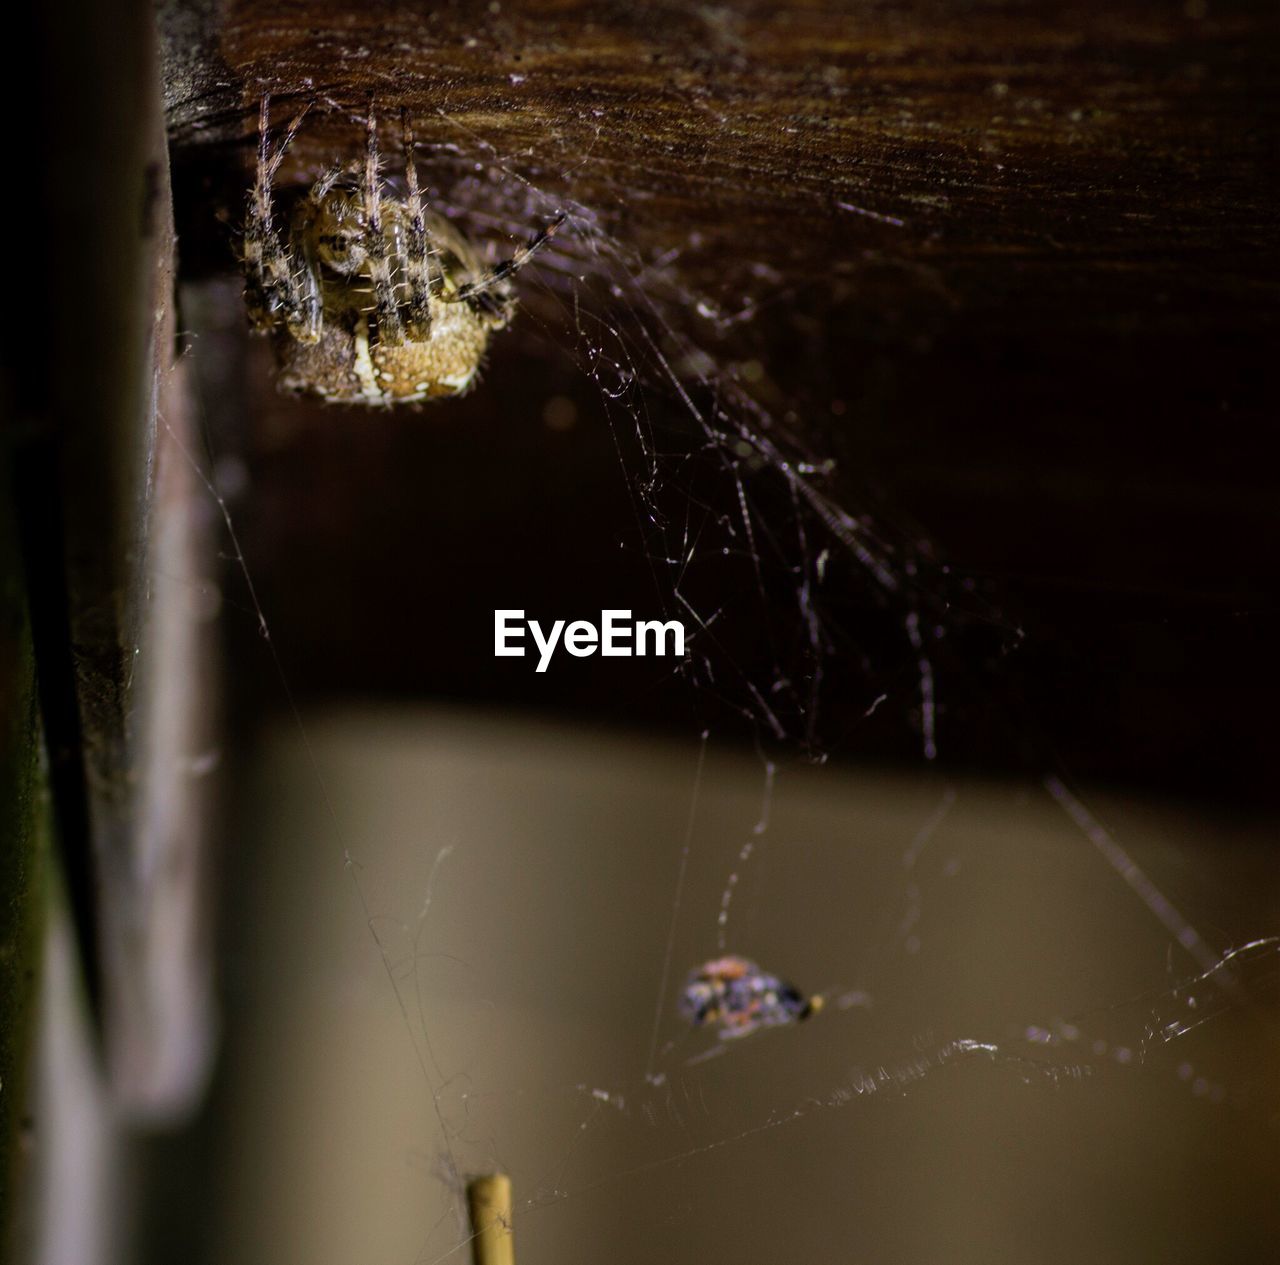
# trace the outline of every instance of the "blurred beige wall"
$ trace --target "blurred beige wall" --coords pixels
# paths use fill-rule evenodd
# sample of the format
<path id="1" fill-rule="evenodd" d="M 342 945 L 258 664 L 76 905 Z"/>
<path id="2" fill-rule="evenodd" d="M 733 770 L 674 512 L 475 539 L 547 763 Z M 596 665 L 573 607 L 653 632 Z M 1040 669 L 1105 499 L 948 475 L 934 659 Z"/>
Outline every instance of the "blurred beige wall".
<path id="1" fill-rule="evenodd" d="M 611 733 L 460 713 L 350 711 L 305 719 L 314 767 L 296 730 L 280 729 L 261 744 L 231 885 L 229 952 L 219 1260 L 277 1265 L 411 1265 L 469 1258 L 455 1190 L 459 1176 L 499 1168 L 515 1180 L 518 1261 L 1107 1261 L 1263 1259 L 1280 1250 L 1271 1098 L 1274 1007 L 1253 975 L 1239 1006 L 1204 988 L 1201 1013 L 1224 1012 L 1173 1042 L 1142 1040 L 1155 1015 L 1182 1014 L 1169 989 L 1196 966 L 1037 784 L 988 786 L 783 765 L 772 786 L 760 757 L 711 740 L 695 798 L 699 743 L 652 743 Z M 1211 944 L 1224 949 L 1279 922 L 1273 832 L 1261 824 L 1096 796 L 1088 801 Z M 717 952 L 717 914 L 735 871 L 725 944 L 828 1000 L 810 1022 L 728 1044 L 686 1029 L 674 1008 L 687 969 Z M 695 809 L 666 990 L 660 991 L 690 806 Z"/>

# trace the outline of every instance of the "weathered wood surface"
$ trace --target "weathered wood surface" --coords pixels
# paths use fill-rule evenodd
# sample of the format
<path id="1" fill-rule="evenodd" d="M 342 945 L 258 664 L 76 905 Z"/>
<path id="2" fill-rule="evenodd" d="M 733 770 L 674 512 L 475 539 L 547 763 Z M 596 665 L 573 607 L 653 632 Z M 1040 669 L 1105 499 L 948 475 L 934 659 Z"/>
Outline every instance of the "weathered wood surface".
<path id="1" fill-rule="evenodd" d="M 1259 253 L 1276 249 L 1267 175 L 1274 158 L 1277 14 L 1265 3 L 1171 5 L 1135 0 L 1113 5 L 909 2 L 744 4 L 722 6 L 532 3 L 425 9 L 401 4 L 233 3 L 169 67 L 171 131 L 179 153 L 216 139 L 250 138 L 259 91 L 320 103 L 298 143 L 301 158 L 317 166 L 359 143 L 350 123 L 326 106 L 362 110 L 369 93 L 386 108 L 411 110 L 421 140 L 491 146 L 543 189 L 588 206 L 642 251 L 681 250 L 680 267 L 694 284 L 730 289 L 738 271 L 766 258 L 793 280 L 865 266 L 864 251 L 901 265 L 887 291 L 925 289 L 955 306 L 1014 322 L 1050 318 L 1058 326 L 1143 313 L 1175 323 L 1192 315 L 1187 303 L 1267 311 L 1270 297 Z M 900 227 L 840 208 L 842 204 L 903 221 Z M 875 326 L 875 304 L 850 305 Z"/>
<path id="2" fill-rule="evenodd" d="M 25 37 L 42 67 L 33 126 L 19 137 L 30 176 L 32 240 L 14 259 L 17 292 L 27 296 L 32 337 L 6 370 L 6 443 L 13 457 L 12 493 L 23 538 L 25 573 L 60 855 L 59 877 L 76 931 L 84 995 L 98 1025 L 114 1113 L 163 1118 L 186 1108 L 202 1080 L 210 998 L 199 911 L 207 900 L 193 856 L 203 830 L 198 814 L 182 815 L 195 775 L 189 767 L 209 738 L 192 719 L 209 716 L 205 655 L 191 653 L 199 579 L 189 470 L 172 437 L 185 432 L 180 375 L 175 371 L 174 235 L 152 13 L 141 4 L 24 13 Z"/>

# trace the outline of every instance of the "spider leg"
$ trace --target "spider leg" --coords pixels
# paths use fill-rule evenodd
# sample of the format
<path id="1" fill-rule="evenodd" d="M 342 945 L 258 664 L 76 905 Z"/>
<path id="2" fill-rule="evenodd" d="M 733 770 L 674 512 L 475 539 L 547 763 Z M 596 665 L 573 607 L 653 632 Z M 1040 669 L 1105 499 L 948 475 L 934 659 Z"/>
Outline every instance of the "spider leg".
<path id="1" fill-rule="evenodd" d="M 308 196 L 310 200 L 318 204 L 327 196 L 337 182 L 345 175 L 354 170 L 359 170 L 359 164 L 345 164 L 338 162 L 334 162 L 324 170 L 311 189 Z"/>
<path id="2" fill-rule="evenodd" d="M 279 164 L 279 157 L 271 154 L 269 140 L 269 95 L 264 94 L 260 103 L 258 153 L 254 186 L 251 192 L 244 230 L 243 261 L 246 272 L 246 299 L 251 320 L 256 328 L 270 329 L 274 321 L 274 311 L 278 304 L 276 297 L 281 249 L 272 221 L 271 183 Z"/>
<path id="3" fill-rule="evenodd" d="M 402 128 L 409 218 L 405 264 L 410 290 L 406 329 L 410 339 L 421 342 L 428 340 L 432 320 L 430 288 L 431 272 L 431 260 L 414 155 L 413 138 L 408 111 L 402 111 Z"/>
<path id="4" fill-rule="evenodd" d="M 368 116 L 366 158 L 361 192 L 364 200 L 366 221 L 365 242 L 369 273 L 374 293 L 376 326 L 380 340 L 390 345 L 403 345 L 405 335 L 396 299 L 388 248 L 381 212 L 381 188 L 375 112 L 371 101 Z"/>
<path id="5" fill-rule="evenodd" d="M 493 318 L 499 327 L 508 323 L 514 313 L 514 296 L 505 284 L 508 279 L 526 265 L 535 254 L 549 242 L 566 220 L 565 213 L 561 213 L 509 258 L 493 266 L 481 277 L 460 287 L 452 301 L 466 302 L 477 314 Z"/>
<path id="6" fill-rule="evenodd" d="M 244 232 L 243 260 L 246 273 L 246 298 L 251 323 L 260 330 L 273 330 L 281 316 L 292 337 L 309 344 L 319 340 L 322 308 L 318 283 L 314 269 L 296 260 L 277 232 L 273 222 L 272 185 L 286 151 L 310 107 L 308 103 L 293 119 L 273 152 L 269 132 L 269 94 L 264 94 L 260 102 L 258 155 L 254 187 L 250 196 Z"/>

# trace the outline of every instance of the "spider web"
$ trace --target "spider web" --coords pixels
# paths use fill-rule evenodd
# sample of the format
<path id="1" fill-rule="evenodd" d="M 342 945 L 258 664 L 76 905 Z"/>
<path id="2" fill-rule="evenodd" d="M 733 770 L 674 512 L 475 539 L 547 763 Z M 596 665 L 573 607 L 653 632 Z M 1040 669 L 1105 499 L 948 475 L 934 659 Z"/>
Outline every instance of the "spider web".
<path id="1" fill-rule="evenodd" d="M 537 173 L 442 113 L 442 136 L 421 148 L 453 200 L 434 203 L 491 233 L 522 239 L 530 223 L 564 211 L 567 226 L 523 281 L 526 316 L 597 385 L 664 616 L 684 619 L 692 634 L 684 672 L 695 697 L 714 701 L 715 724 L 670 747 L 457 717 L 303 716 L 302 743 L 279 735 L 266 754 L 276 805 L 261 830 L 309 842 L 253 868 L 262 915 L 252 951 L 273 964 L 265 1005 L 288 1015 L 272 1048 L 297 1096 L 292 1112 L 266 1105 L 280 1079 L 245 1090 L 243 1148 L 281 1156 L 289 1174 L 260 1223 L 306 1225 L 273 1259 L 431 1261 L 467 1259 L 464 1178 L 497 1169 L 513 1176 L 519 1259 L 776 1260 L 841 1253 L 878 1260 L 989 1259 L 1030 1243 L 1036 1260 L 1073 1260 L 1088 1246 L 1156 1256 L 1183 1243 L 1280 1242 L 1274 1214 L 1262 1212 L 1259 1156 L 1274 1143 L 1274 1005 L 1280 958 L 1272 905 L 1230 895 L 1277 875 L 1257 853 L 1204 859 L 1199 841 L 1237 826 L 1077 795 L 1047 761 L 1018 783 L 987 784 L 940 773 L 937 757 L 964 732 L 941 724 L 950 682 L 937 661 L 955 626 L 971 619 L 1013 646 L 1021 633 L 902 534 L 846 506 L 837 464 L 686 330 L 689 312 L 718 328 L 752 318 L 683 289 L 670 259 L 636 259 L 589 208 L 543 190 Z M 687 970 L 722 952 L 743 952 L 826 1002 L 811 1021 L 729 1042 L 681 1023 L 674 1003 Z M 825 766 L 827 699 L 854 693 L 856 717 L 893 709 L 916 734 L 919 777 L 878 777 Z M 232 1233 L 227 1254 L 255 1260 L 270 1236 L 265 1228 Z M 304 934 L 279 911 L 300 904 L 323 931 Z M 265 1179 L 261 1165 L 245 1164 L 239 1196 Z M 326 1122 L 323 1135 L 296 1132 L 309 1110 Z M 269 593 L 256 613 L 273 643 Z M 1064 1216 L 1043 1211 L 1066 1183 Z M 1211 1210 L 1188 1212 L 1188 1189 Z"/>

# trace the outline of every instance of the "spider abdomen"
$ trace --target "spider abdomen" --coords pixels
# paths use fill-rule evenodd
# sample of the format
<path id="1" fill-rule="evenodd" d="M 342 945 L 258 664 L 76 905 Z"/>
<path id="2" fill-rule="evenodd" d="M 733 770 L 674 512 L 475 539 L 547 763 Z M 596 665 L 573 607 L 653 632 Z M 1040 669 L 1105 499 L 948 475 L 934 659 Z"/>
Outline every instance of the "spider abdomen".
<path id="1" fill-rule="evenodd" d="M 461 394 L 475 382 L 491 331 L 458 305 L 453 305 L 434 318 L 426 340 L 406 340 L 396 344 L 380 340 L 373 318 L 366 312 L 327 315 L 318 342 L 303 343 L 282 330 L 274 335 L 281 391 L 312 396 L 327 402 L 376 406 L 418 402 Z"/>
<path id="2" fill-rule="evenodd" d="M 254 328 L 273 336 L 281 390 L 330 402 L 377 407 L 459 395 L 475 383 L 491 334 L 509 324 L 516 306 L 509 278 L 556 232 L 562 216 L 503 263 L 488 268 L 466 238 L 447 220 L 422 206 L 407 119 L 404 126 L 406 194 L 397 194 L 381 175 L 376 123 L 370 110 L 365 161 L 332 167 L 300 198 L 283 235 L 274 227 L 272 180 L 306 111 L 299 113 L 274 151 L 267 139 L 269 103 L 264 97 L 261 110 L 258 172 L 245 223 L 244 263 L 249 314 Z"/>

